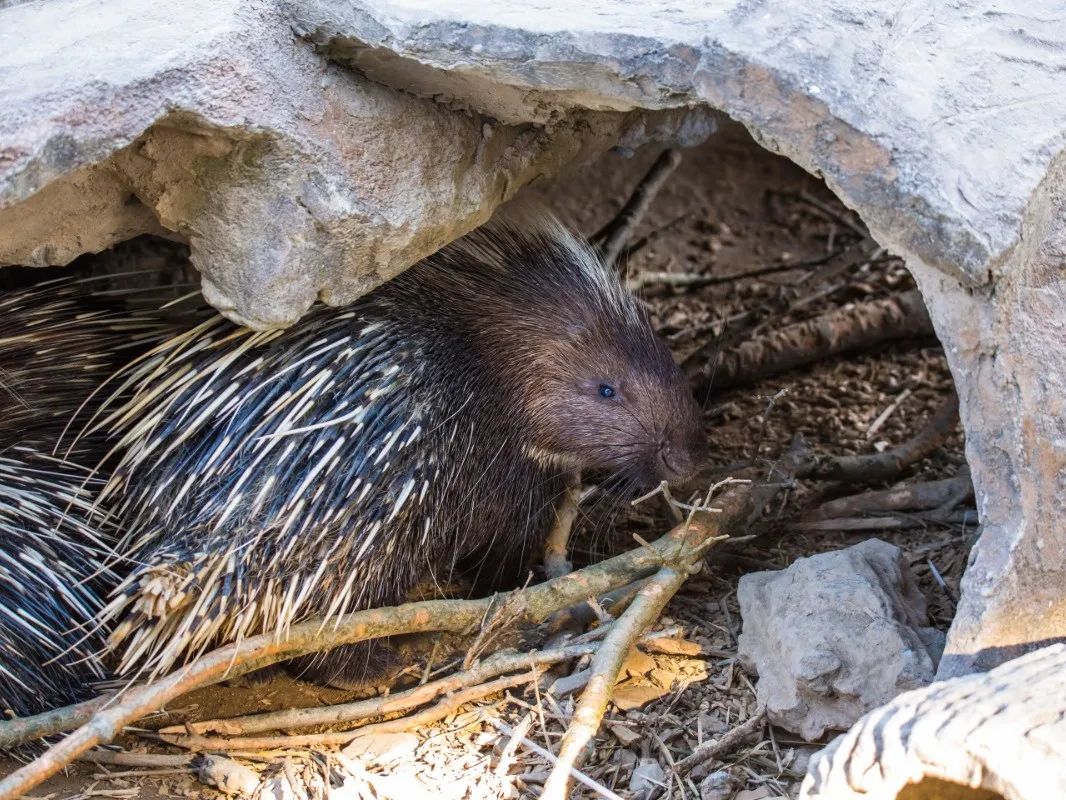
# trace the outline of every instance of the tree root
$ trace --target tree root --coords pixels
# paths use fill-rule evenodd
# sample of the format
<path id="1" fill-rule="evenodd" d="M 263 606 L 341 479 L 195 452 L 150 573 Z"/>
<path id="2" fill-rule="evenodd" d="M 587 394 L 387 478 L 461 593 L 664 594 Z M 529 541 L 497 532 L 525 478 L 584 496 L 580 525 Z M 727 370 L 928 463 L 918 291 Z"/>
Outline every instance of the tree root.
<path id="1" fill-rule="evenodd" d="M 717 358 L 703 365 L 695 376 L 697 396 L 702 396 L 712 389 L 716 391 L 746 384 L 847 353 L 866 350 L 885 343 L 904 339 L 933 337 L 935 333 L 921 297 L 916 289 L 887 298 L 866 302 L 827 313 L 813 319 L 787 326 L 761 337 L 744 342 L 718 354 Z"/>

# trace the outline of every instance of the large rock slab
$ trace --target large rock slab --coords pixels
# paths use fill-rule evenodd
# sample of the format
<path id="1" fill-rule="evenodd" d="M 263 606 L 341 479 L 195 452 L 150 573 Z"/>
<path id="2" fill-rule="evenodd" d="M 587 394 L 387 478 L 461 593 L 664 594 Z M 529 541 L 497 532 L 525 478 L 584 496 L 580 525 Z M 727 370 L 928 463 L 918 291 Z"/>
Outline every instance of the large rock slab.
<path id="1" fill-rule="evenodd" d="M 949 675 L 987 667 L 1041 641 L 1066 636 L 1066 408 L 1066 265 L 1066 154 L 1066 32 L 1058 0 L 1001 6 L 979 0 L 901 5 L 893 0 L 786 0 L 772 4 L 719 0 L 682 4 L 604 0 L 582 4 L 557 0 L 375 0 L 175 0 L 55 0 L 0 7 L 0 263 L 58 264 L 141 232 L 166 232 L 188 241 L 208 299 L 232 317 L 259 327 L 288 324 L 314 300 L 345 303 L 483 220 L 522 184 L 610 146 L 633 147 L 650 138 L 697 139 L 709 131 L 707 108 L 720 109 L 748 126 L 758 141 L 819 175 L 863 217 L 880 243 L 905 256 L 918 279 L 957 382 L 983 527 L 940 673 Z"/>
<path id="2" fill-rule="evenodd" d="M 709 112 L 589 113 L 579 109 L 548 126 L 506 125 L 480 114 L 455 112 L 435 102 L 390 89 L 326 60 L 293 34 L 288 16 L 268 0 L 181 0 L 177 2 L 60 0 L 0 7 L 0 264 L 58 265 L 142 233 L 170 232 L 188 241 L 207 299 L 231 318 L 261 328 L 291 324 L 316 300 L 345 304 L 484 221 L 522 185 L 573 160 L 601 153 L 623 139 L 637 144 L 658 137 L 702 139 L 714 128 Z"/>
<path id="3" fill-rule="evenodd" d="M 885 707 L 873 711 L 813 758 L 800 793 L 801 800 L 942 800 L 953 798 L 1025 800 L 1066 796 L 1066 646 L 1059 644 L 1028 654 L 984 674 L 961 677 L 901 695 Z"/>
<path id="4" fill-rule="evenodd" d="M 743 620 L 738 655 L 744 667 L 758 674 L 757 695 L 771 722 L 814 742 L 828 730 L 846 730 L 864 714 L 902 693 L 931 683 L 943 642 L 942 633 L 927 627 L 926 602 L 899 548 L 874 538 L 848 548 L 800 559 L 784 570 L 749 573 L 741 578 L 737 594 Z"/>

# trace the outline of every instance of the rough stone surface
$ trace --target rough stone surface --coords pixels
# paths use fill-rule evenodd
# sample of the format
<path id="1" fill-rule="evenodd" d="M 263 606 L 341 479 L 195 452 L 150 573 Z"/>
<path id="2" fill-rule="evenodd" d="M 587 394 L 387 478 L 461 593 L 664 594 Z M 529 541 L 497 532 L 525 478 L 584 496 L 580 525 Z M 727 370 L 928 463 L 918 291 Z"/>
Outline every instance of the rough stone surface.
<path id="1" fill-rule="evenodd" d="M 785 570 L 752 573 L 742 577 L 737 592 L 744 624 L 739 640 L 739 658 L 745 668 L 758 674 L 757 694 L 771 721 L 812 741 L 822 736 L 826 729 L 845 730 L 868 711 L 887 702 L 902 692 L 931 683 L 944 635 L 926 626 L 926 603 L 899 548 L 874 538 L 845 549 L 800 559 Z"/>
<path id="2" fill-rule="evenodd" d="M 547 126 L 507 125 L 476 113 L 458 113 L 432 101 L 394 91 L 323 59 L 310 44 L 294 37 L 288 17 L 269 0 L 187 0 L 162 4 L 141 0 L 62 0 L 52 3 L 25 3 L 0 10 L 0 264 L 58 265 L 144 232 L 172 231 L 189 241 L 207 300 L 233 318 L 261 328 L 290 324 L 317 298 L 336 305 L 348 302 L 487 219 L 494 209 L 538 174 L 554 172 L 573 159 L 600 153 L 620 140 L 688 136 L 694 141 L 714 129 L 710 112 L 596 113 L 578 109 Z"/>
<path id="3" fill-rule="evenodd" d="M 961 677 L 901 695 L 892 702 L 868 715 L 814 757 L 801 789 L 800 800 L 945 800 L 949 798 L 1028 800 L 1066 796 L 1066 646 L 1059 643 L 1004 664 L 986 674 Z"/>
<path id="4" fill-rule="evenodd" d="M 731 0 L 672 3 L 655 0 L 496 0 L 479 4 L 458 0 L 184 0 L 162 4 L 139 0 L 57 0 L 0 7 L 0 262 L 61 263 L 139 232 L 163 229 L 189 240 L 208 298 L 232 317 L 263 327 L 291 322 L 315 298 L 344 303 L 480 221 L 524 183 L 613 144 L 632 148 L 648 138 L 697 139 L 708 131 L 708 115 L 684 109 L 714 107 L 743 122 L 760 142 L 819 175 L 863 217 L 880 243 L 904 256 L 917 276 L 956 378 L 983 529 L 940 671 L 946 676 L 984 668 L 1066 633 L 1066 400 L 1066 213 L 1066 28 L 1059 0 L 997 5 L 986 0 L 910 4 L 887 0 L 785 0 L 771 4 Z"/>

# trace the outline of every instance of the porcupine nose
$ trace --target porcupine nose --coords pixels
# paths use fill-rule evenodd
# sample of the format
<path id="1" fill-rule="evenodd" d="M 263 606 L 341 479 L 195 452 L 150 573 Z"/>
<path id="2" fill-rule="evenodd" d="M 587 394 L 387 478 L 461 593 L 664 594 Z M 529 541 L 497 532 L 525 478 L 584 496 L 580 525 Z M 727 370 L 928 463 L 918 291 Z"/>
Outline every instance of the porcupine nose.
<path id="1" fill-rule="evenodd" d="M 705 436 L 701 433 L 680 437 L 678 441 L 663 441 L 658 450 L 658 464 L 661 474 L 661 479 L 665 479 L 673 486 L 682 487 L 694 480 L 707 455 L 707 442 Z"/>
<path id="2" fill-rule="evenodd" d="M 659 466 L 662 479 L 666 480 L 673 486 L 681 486 L 687 483 L 694 477 L 696 470 L 696 465 L 687 450 L 665 445 L 659 449 L 658 456 Z"/>

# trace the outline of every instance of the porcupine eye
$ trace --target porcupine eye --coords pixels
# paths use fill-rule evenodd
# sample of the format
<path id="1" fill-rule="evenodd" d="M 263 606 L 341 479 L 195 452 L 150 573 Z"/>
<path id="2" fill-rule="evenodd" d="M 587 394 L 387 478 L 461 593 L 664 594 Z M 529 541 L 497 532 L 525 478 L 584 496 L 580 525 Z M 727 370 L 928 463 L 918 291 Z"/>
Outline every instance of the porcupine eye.
<path id="1" fill-rule="evenodd" d="M 616 397 L 616 391 L 614 387 L 605 383 L 599 385 L 598 390 L 599 396 L 606 399 L 610 399 Z"/>

